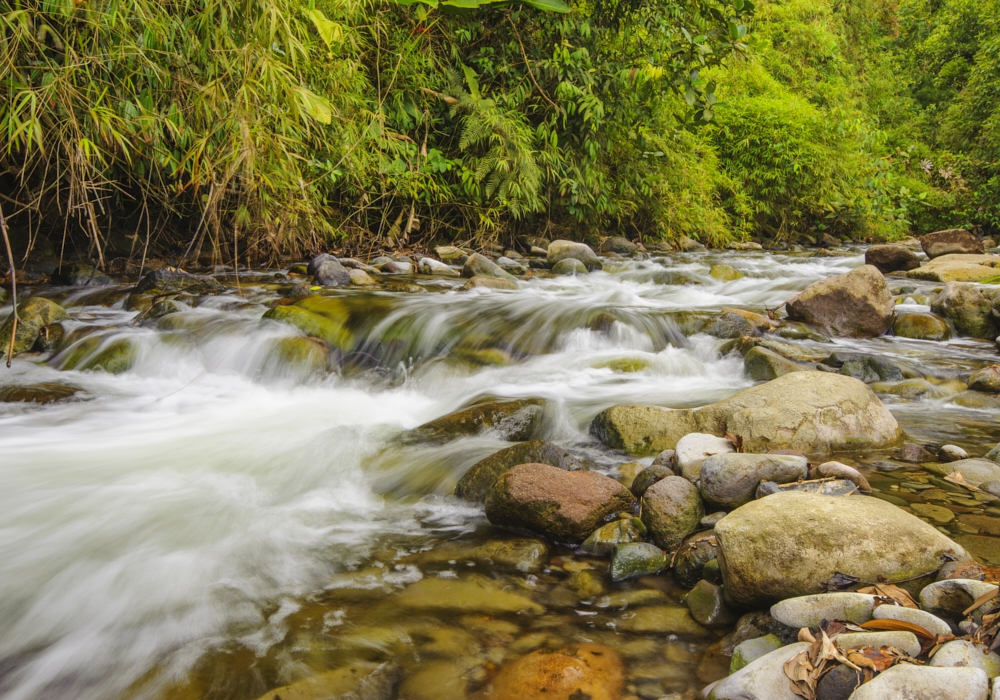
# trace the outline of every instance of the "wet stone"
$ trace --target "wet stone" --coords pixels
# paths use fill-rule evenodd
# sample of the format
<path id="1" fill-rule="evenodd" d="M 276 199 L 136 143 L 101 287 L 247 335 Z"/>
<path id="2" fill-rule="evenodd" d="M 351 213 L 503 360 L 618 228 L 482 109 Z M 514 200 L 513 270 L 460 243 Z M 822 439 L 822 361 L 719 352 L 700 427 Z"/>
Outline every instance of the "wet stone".
<path id="1" fill-rule="evenodd" d="M 773 634 L 763 636 L 741 642 L 734 648 L 731 659 L 730 673 L 735 673 L 753 661 L 783 646 L 781 639 Z"/>
<path id="2" fill-rule="evenodd" d="M 703 570 L 707 563 L 717 559 L 717 550 L 713 533 L 707 532 L 693 534 L 685 540 L 676 553 L 673 563 L 673 575 L 678 584 L 685 588 L 692 588 L 703 576 Z"/>
<path id="3" fill-rule="evenodd" d="M 491 581 L 481 577 L 472 577 L 462 580 L 434 578 L 426 578 L 410 585 L 397 595 L 394 600 L 395 604 L 406 609 L 426 611 L 447 611 L 493 613 L 517 613 L 523 611 L 539 614 L 545 611 L 544 607 L 525 597 L 505 590 Z"/>
<path id="4" fill-rule="evenodd" d="M 784 624 L 795 628 L 808 627 L 818 627 L 822 620 L 835 620 L 848 621 L 860 624 L 871 620 L 874 604 L 874 597 L 866 594 L 843 592 L 817 594 L 786 599 L 773 605 L 770 611 L 773 618 Z"/>
<path id="5" fill-rule="evenodd" d="M 628 632 L 648 634 L 675 634 L 689 636 L 709 636 L 708 630 L 696 622 L 691 616 L 687 608 L 668 606 L 650 606 L 628 611 L 627 616 L 619 625 L 619 629 Z"/>
<path id="6" fill-rule="evenodd" d="M 611 579 L 616 582 L 659 573 L 667 567 L 669 562 L 665 553 L 653 544 L 641 542 L 631 542 L 616 545 L 613 547 L 610 571 Z"/>
<path id="7" fill-rule="evenodd" d="M 903 621 L 918 625 L 936 635 L 944 635 L 951 634 L 951 628 L 946 622 L 926 611 L 895 605 L 883 605 L 876 606 L 873 613 L 873 619 L 886 619 Z"/>
<path id="8" fill-rule="evenodd" d="M 614 550 L 616 545 L 627 543 L 638 542 L 641 538 L 639 531 L 634 527 L 631 520 L 620 519 L 596 529 L 580 546 L 583 552 L 597 556 L 609 556 Z"/>
<path id="9" fill-rule="evenodd" d="M 851 700 L 939 700 L 943 698 L 950 700 L 987 700 L 989 692 L 989 682 L 985 673 L 978 669 L 968 668 L 937 668 L 904 664 L 898 664 L 876 676 L 873 680 L 863 684 L 851 695 Z"/>
<path id="10" fill-rule="evenodd" d="M 543 402 L 536 399 L 519 399 L 519 400 L 487 402 L 460 410 L 429 422 L 409 432 L 404 439 L 413 440 L 446 440 L 465 435 L 476 435 L 490 430 L 499 437 L 512 441 L 530 440 L 539 426 L 544 413 Z"/>
<path id="11" fill-rule="evenodd" d="M 642 498 L 649 487 L 666 477 L 675 475 L 673 471 L 668 465 L 654 464 L 640 471 L 633 480 L 631 484 L 630 489 L 636 498 Z"/>
<path id="12" fill-rule="evenodd" d="M 484 503 L 491 487 L 499 476 L 519 464 L 532 463 L 541 463 L 569 470 L 579 470 L 587 467 L 583 461 L 551 442 L 537 440 L 522 443 L 501 450 L 481 460 L 469 468 L 459 481 L 455 490 L 455 495 L 466 500 Z"/>
<path id="13" fill-rule="evenodd" d="M 684 600 L 693 617 L 698 623 L 707 627 L 732 625 L 737 618 L 724 601 L 724 593 L 721 587 L 701 579 L 687 595 Z"/>

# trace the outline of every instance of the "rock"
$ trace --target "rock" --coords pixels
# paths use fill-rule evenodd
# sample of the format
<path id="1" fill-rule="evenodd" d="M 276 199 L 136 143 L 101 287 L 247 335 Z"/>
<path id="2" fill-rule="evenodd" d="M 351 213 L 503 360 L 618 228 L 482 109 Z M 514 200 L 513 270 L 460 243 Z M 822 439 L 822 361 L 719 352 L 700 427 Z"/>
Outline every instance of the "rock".
<path id="1" fill-rule="evenodd" d="M 86 286 L 91 287 L 108 286 L 115 283 L 111 278 L 90 265 L 83 263 L 70 263 L 56 270 L 53 276 L 54 281 L 63 284 L 73 286 Z"/>
<path id="2" fill-rule="evenodd" d="M 897 453 L 896 459 L 910 463 L 918 463 L 935 461 L 935 456 L 923 447 L 915 444 L 905 444 Z"/>
<path id="3" fill-rule="evenodd" d="M 936 651 L 929 663 L 930 667 L 968 667 L 980 669 L 991 679 L 1000 676 L 1000 656 L 993 652 L 989 651 L 987 647 L 965 640 L 956 640 L 945 643 Z"/>
<path id="4" fill-rule="evenodd" d="M 396 605 L 407 610 L 417 610 L 427 612 L 469 612 L 479 614 L 503 614 L 525 612 L 540 614 L 546 610 L 543 606 L 525 597 L 506 590 L 496 583 L 484 577 L 470 577 L 466 579 L 425 578 L 406 587 L 393 600 Z"/>
<path id="5" fill-rule="evenodd" d="M 497 259 L 497 264 L 505 271 L 514 275 L 524 275 L 528 273 L 528 268 L 512 259 L 507 257 L 501 257 Z"/>
<path id="6" fill-rule="evenodd" d="M 685 607 L 662 606 L 647 606 L 634 611 L 634 616 L 621 622 L 617 628 L 626 632 L 652 634 L 673 634 L 704 637 L 710 635 L 709 631 L 697 623 L 690 615 L 689 611 Z"/>
<path id="7" fill-rule="evenodd" d="M 551 442 L 537 440 L 518 444 L 495 453 L 472 465 L 459 480 L 455 490 L 455 495 L 469 501 L 484 503 L 491 487 L 499 476 L 519 464 L 532 463 L 546 464 L 572 471 L 584 469 L 586 465 L 578 458 Z"/>
<path id="8" fill-rule="evenodd" d="M 1000 443 L 999 443 L 991 449 L 985 456 L 984 454 L 984 459 L 992 461 L 996 463 L 1000 463 Z"/>
<path id="9" fill-rule="evenodd" d="M 608 647 L 589 643 L 579 643 L 551 652 L 535 651 L 503 667 L 490 684 L 484 696 L 485 700 L 619 700 L 625 685 L 624 665 L 617 652 Z"/>
<path id="10" fill-rule="evenodd" d="M 657 482 L 666 477 L 675 475 L 673 470 L 666 466 L 654 464 L 642 470 L 633 480 L 630 489 L 633 494 L 636 498 L 642 498 L 648 488 Z"/>
<path id="11" fill-rule="evenodd" d="M 488 258 L 477 253 L 473 253 L 466 261 L 461 273 L 462 277 L 471 278 L 476 277 L 498 279 L 516 282 L 516 279 Z"/>
<path id="12" fill-rule="evenodd" d="M 839 374 L 855 378 L 866 383 L 871 383 L 879 381 L 903 381 L 902 371 L 896 366 L 890 363 L 883 358 L 871 357 L 864 357 L 846 362 L 840 367 Z"/>
<path id="13" fill-rule="evenodd" d="M 926 468 L 938 475 L 945 476 L 958 471 L 966 481 L 974 486 L 978 486 L 983 483 L 1000 479 L 1000 464 L 988 459 L 963 459 L 945 464 L 937 463 L 928 464 Z"/>
<path id="14" fill-rule="evenodd" d="M 654 545 L 644 542 L 632 542 L 615 545 L 613 550 L 610 568 L 610 574 L 612 581 L 618 582 L 643 576 L 654 575 L 666 569 L 669 562 L 664 552 Z"/>
<path id="15" fill-rule="evenodd" d="M 760 335 L 760 331 L 751 321 L 741 314 L 735 313 L 731 311 L 723 311 L 714 321 L 709 331 L 710 334 L 716 337 L 724 339 L 738 339 L 750 336 L 756 336 Z"/>
<path id="16" fill-rule="evenodd" d="M 544 414 L 543 402 L 537 399 L 519 399 L 504 401 L 491 401 L 462 409 L 424 424 L 412 430 L 406 437 L 410 440 L 447 440 L 463 435 L 475 435 L 490 431 L 502 439 L 513 441 L 530 440 L 539 426 Z"/>
<path id="17" fill-rule="evenodd" d="M 829 461 L 821 464 L 810 471 L 810 478 L 820 478 L 833 477 L 846 479 L 857 485 L 860 490 L 867 492 L 871 492 L 871 486 L 865 477 L 856 469 L 840 462 L 836 461 Z"/>
<path id="18" fill-rule="evenodd" d="M 23 386 L 9 386 L 0 388 L 0 402 L 7 403 L 21 402 L 26 403 L 48 404 L 69 398 L 79 393 L 82 389 L 69 385 L 52 382 Z"/>
<path id="19" fill-rule="evenodd" d="M 891 504 L 873 497 L 857 495 L 846 499 L 799 492 L 789 492 L 772 495 L 742 506 L 721 520 L 714 529 L 719 549 L 718 557 L 725 583 L 727 598 L 734 605 L 752 606 L 820 592 L 837 573 L 856 577 L 862 581 L 903 580 L 936 570 L 946 557 L 966 559 L 968 553 L 935 528 Z"/>
<path id="20" fill-rule="evenodd" d="M 721 264 L 716 264 L 711 267 L 709 274 L 712 278 L 723 282 L 736 280 L 745 277 L 742 273 L 729 265 Z"/>
<path id="21" fill-rule="evenodd" d="M 938 458 L 940 461 L 945 463 L 968 459 L 969 455 L 965 450 L 958 446 L 949 444 L 941 447 L 938 452 Z"/>
<path id="22" fill-rule="evenodd" d="M 802 642 L 797 642 L 780 648 L 756 659 L 735 673 L 719 681 L 708 696 L 708 700 L 801 700 L 800 696 L 792 692 L 789 681 L 784 672 L 784 663 L 800 652 L 808 649 L 810 644 Z"/>
<path id="23" fill-rule="evenodd" d="M 264 313 L 263 318 L 289 324 L 296 327 L 306 335 L 323 340 L 332 346 L 342 350 L 350 350 L 353 346 L 353 336 L 343 323 L 335 318 L 318 314 L 297 305 L 277 306 Z"/>
<path id="24" fill-rule="evenodd" d="M 910 656 L 917 657 L 921 652 L 921 645 L 914 633 L 907 631 L 874 631 L 870 632 L 840 633 L 837 637 L 837 644 L 844 650 L 848 650 L 869 647 L 891 646 L 900 649 Z"/>
<path id="25" fill-rule="evenodd" d="M 446 261 L 450 260 L 454 261 L 467 255 L 465 251 L 457 247 L 451 246 L 437 246 L 435 249 L 435 253 L 442 261 Z"/>
<path id="26" fill-rule="evenodd" d="M 673 575 L 678 584 L 685 588 L 692 588 L 697 582 L 703 578 L 705 566 L 711 561 L 715 561 L 717 556 L 714 533 L 710 532 L 702 532 L 689 536 L 677 550 L 673 562 Z"/>
<path id="27" fill-rule="evenodd" d="M 673 449 L 667 449 L 660 452 L 653 460 L 650 466 L 665 466 L 673 470 L 676 468 L 676 451 Z M 1000 444 L 996 449 L 1000 450 Z"/>
<path id="28" fill-rule="evenodd" d="M 964 229 L 949 229 L 927 234 L 919 238 L 920 245 L 926 255 L 932 260 L 948 254 L 984 254 L 984 248 L 980 239 Z"/>
<path id="29" fill-rule="evenodd" d="M 194 295 L 217 294 L 224 292 L 226 287 L 211 277 L 194 275 L 179 271 L 163 269 L 149 272 L 141 278 L 134 288 L 133 293 L 140 294 L 156 290 L 161 294 L 170 294 L 184 292 Z"/>
<path id="30" fill-rule="evenodd" d="M 838 497 L 852 495 L 859 492 L 859 488 L 854 482 L 844 479 L 829 479 L 820 481 L 808 481 L 792 483 L 781 485 L 772 481 L 761 481 L 756 490 L 754 497 L 760 499 L 773 494 L 792 491 L 812 493 L 821 495 Z"/>
<path id="31" fill-rule="evenodd" d="M 292 684 L 271 690 L 261 696 L 257 700 L 326 700 L 333 698 L 368 700 L 388 700 L 395 696 L 396 687 L 399 683 L 400 669 L 398 665 L 390 662 L 379 664 L 372 662 L 358 661 L 347 666 L 308 677 Z"/>
<path id="32" fill-rule="evenodd" d="M 676 476 L 667 476 L 648 488 L 642 498 L 642 522 L 646 525 L 651 540 L 664 549 L 673 550 L 681 544 L 686 536 L 697 529 L 700 520 L 705 512 L 697 489 L 689 480 Z"/>
<path id="33" fill-rule="evenodd" d="M 723 588 L 701 579 L 684 598 L 684 602 L 687 606 L 694 620 L 705 627 L 721 626 L 729 626 L 736 622 L 737 617 L 725 603 Z"/>
<path id="34" fill-rule="evenodd" d="M 810 453 L 869 450 L 890 447 L 900 443 L 902 433 L 895 419 L 866 385 L 852 378 L 819 372 L 795 372 L 741 391 L 728 399 L 696 409 L 671 409 L 638 405 L 617 405 L 603 411 L 592 422 L 590 432 L 607 446 L 636 454 L 652 454 L 676 446 L 678 440 L 689 433 L 700 432 L 722 436 L 728 432 L 742 437 L 744 449 L 750 452 L 766 452 L 770 450 L 788 448 Z"/>
<path id="35" fill-rule="evenodd" d="M 996 394 L 1000 392 L 1000 365 L 995 364 L 979 370 L 971 375 L 968 382 L 969 389 L 976 391 L 988 392 Z"/>
<path id="36" fill-rule="evenodd" d="M 982 338 L 995 338 L 999 332 L 997 324 L 991 314 L 992 301 L 981 292 L 976 284 L 965 282 L 948 282 L 943 291 L 932 300 L 931 307 L 932 311 L 948 319 L 960 335 Z"/>
<path id="37" fill-rule="evenodd" d="M 750 349 L 744 357 L 744 366 L 748 375 L 756 381 L 768 381 L 792 372 L 804 371 L 806 368 L 791 360 L 785 358 L 770 349 L 757 346 Z"/>
<path id="38" fill-rule="evenodd" d="M 19 303 L 17 308 L 19 320 L 14 336 L 13 356 L 31 350 L 42 332 L 43 327 L 62 321 L 67 320 L 69 316 L 63 307 L 47 299 L 40 297 L 31 297 Z M 0 357 L 6 358 L 10 347 L 10 343 L 13 327 L 13 315 L 12 313 L 0 327 Z"/>
<path id="39" fill-rule="evenodd" d="M 893 334 L 898 337 L 922 340 L 942 341 L 950 339 L 951 333 L 949 326 L 944 320 L 932 314 L 924 313 L 905 313 L 898 316 L 893 326 Z"/>
<path id="40" fill-rule="evenodd" d="M 989 682 L 985 674 L 980 669 L 962 668 L 936 668 L 906 664 L 898 664 L 876 676 L 873 680 L 863 684 L 850 696 L 850 700 L 941 700 L 946 697 L 950 700 L 987 700 L 989 692 Z"/>
<path id="41" fill-rule="evenodd" d="M 462 288 L 467 290 L 479 288 L 505 290 L 515 290 L 519 288 L 515 278 L 507 279 L 501 279 L 489 277 L 478 276 L 473 276 Z"/>
<path id="42" fill-rule="evenodd" d="M 804 627 L 817 628 L 823 620 L 832 620 L 847 621 L 860 624 L 871 620 L 875 599 L 873 595 L 849 592 L 834 592 L 801 596 L 785 599 L 773 605 L 770 609 L 770 613 L 773 618 L 784 624 L 797 629 Z"/>
<path id="43" fill-rule="evenodd" d="M 865 264 L 874 266 L 883 274 L 900 271 L 908 271 L 920 267 L 920 259 L 909 249 L 901 245 L 870 245 L 865 254 Z"/>
<path id="44" fill-rule="evenodd" d="M 336 259 L 331 256 L 316 266 L 314 276 L 314 284 L 326 287 L 342 287 L 349 286 L 352 280 L 351 276 L 347 269 Z"/>
<path id="45" fill-rule="evenodd" d="M 598 249 L 602 252 L 612 252 L 621 255 L 630 256 L 638 252 L 638 246 L 626 238 L 619 236 L 613 236 L 604 241 Z"/>
<path id="46" fill-rule="evenodd" d="M 763 315 L 743 309 L 733 308 L 723 308 L 720 313 L 731 313 L 741 316 L 748 321 L 758 330 L 762 332 L 773 330 L 776 324 L 767 317 Z"/>
<path id="47" fill-rule="evenodd" d="M 782 642 L 774 633 L 741 642 L 733 650 L 730 667 L 730 674 L 735 673 L 757 659 L 782 647 Z"/>
<path id="48" fill-rule="evenodd" d="M 595 472 L 568 471 L 544 464 L 521 464 L 499 476 L 486 499 L 486 516 L 495 525 L 529 530 L 559 542 L 574 544 L 581 543 L 611 515 L 623 511 L 630 512 L 635 502 L 631 493 L 615 480 Z"/>
<path id="49" fill-rule="evenodd" d="M 882 619 L 897 620 L 917 625 L 936 635 L 947 635 L 952 634 L 950 626 L 943 620 L 932 614 L 922 610 L 895 605 L 879 605 L 874 610 L 872 619 Z"/>
<path id="50" fill-rule="evenodd" d="M 551 267 L 551 273 L 558 275 L 575 275 L 586 274 L 588 271 L 585 265 L 580 261 L 574 258 L 567 258 L 560 261 Z"/>
<path id="51" fill-rule="evenodd" d="M 707 459 L 701 469 L 700 480 L 701 494 L 710 505 L 729 510 L 740 506 L 752 500 L 760 481 L 772 481 L 780 484 L 794 482 L 808 477 L 808 460 L 800 456 L 768 454 L 763 455 L 730 453 L 715 455 Z"/>
<path id="52" fill-rule="evenodd" d="M 848 700 L 856 688 L 861 684 L 863 677 L 859 672 L 845 665 L 837 665 L 826 673 L 819 681 L 816 687 L 816 700 Z"/>
<path id="53" fill-rule="evenodd" d="M 550 243 L 547 250 L 547 262 L 553 267 L 562 260 L 575 259 L 579 261 L 590 271 L 602 269 L 602 263 L 592 249 L 587 244 L 563 240 L 557 240 Z"/>
<path id="54" fill-rule="evenodd" d="M 997 276 L 1000 271 L 1000 256 L 992 255 L 975 255 L 952 254 L 939 257 L 922 266 L 907 273 L 907 277 L 940 283 L 959 282 L 981 282 Z"/>
<path id="55" fill-rule="evenodd" d="M 581 551 L 596 556 L 610 556 L 615 549 L 616 545 L 641 541 L 640 533 L 631 520 L 623 518 L 602 526 L 593 532 L 581 545 Z"/>
<path id="56" fill-rule="evenodd" d="M 834 335 L 849 337 L 871 337 L 881 335 L 891 326 L 895 315 L 892 297 L 883 275 L 873 265 L 863 265 L 847 273 L 813 283 L 798 295 L 786 302 L 789 319 L 802 321 L 817 326 Z"/>
<path id="57" fill-rule="evenodd" d="M 735 452 L 735 447 L 729 439 L 703 433 L 690 433 L 678 440 L 675 449 L 675 461 L 682 476 L 693 482 L 697 481 L 704 461 L 712 455 Z"/>
<path id="58" fill-rule="evenodd" d="M 127 338 L 116 338 L 102 345 L 97 352 L 74 368 L 80 370 L 102 370 L 110 374 L 120 374 L 130 369 L 134 364 L 138 355 L 137 347 Z"/>
<path id="59" fill-rule="evenodd" d="M 955 538 L 956 542 L 963 547 L 973 556 L 991 566 L 1000 566 L 1000 539 L 993 536 L 972 535 L 961 535 Z"/>
<path id="60" fill-rule="evenodd" d="M 378 284 L 368 273 L 363 270 L 357 269 L 349 269 L 348 273 L 351 285 L 356 286 L 373 286 Z"/>
<path id="61" fill-rule="evenodd" d="M 978 598 L 986 593 L 996 590 L 996 585 L 973 579 L 947 579 L 929 584 L 920 591 L 919 600 L 921 607 L 926 611 L 948 615 L 958 618 L 962 617 L 964 611 Z"/>
<path id="62" fill-rule="evenodd" d="M 451 277 L 456 277 L 461 276 L 459 272 L 455 270 L 445 263 L 432 259 L 434 258 L 424 257 L 419 260 L 418 265 L 418 270 L 421 274 Z"/>
<path id="63" fill-rule="evenodd" d="M 684 252 L 691 252 L 705 249 L 705 246 L 699 242 L 683 235 L 678 237 L 675 243 L 680 250 Z"/>

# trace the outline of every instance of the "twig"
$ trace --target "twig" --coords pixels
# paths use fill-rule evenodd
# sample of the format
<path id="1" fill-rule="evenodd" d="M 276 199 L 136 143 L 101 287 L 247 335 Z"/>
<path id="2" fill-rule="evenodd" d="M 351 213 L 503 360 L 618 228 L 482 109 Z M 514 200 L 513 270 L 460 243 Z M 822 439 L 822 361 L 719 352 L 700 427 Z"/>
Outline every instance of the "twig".
<path id="1" fill-rule="evenodd" d="M 17 328 L 19 320 L 17 305 L 16 274 L 12 250 L 10 242 L 5 218 L 3 214 L 2 208 L 0 208 L 0 228 L 4 239 L 9 265 L 9 269 L 11 278 L 12 290 L 13 317 L 11 334 L 6 361 L 7 368 L 11 368 L 12 358 Z"/>
<path id="2" fill-rule="evenodd" d="M 509 14 L 508 13 L 507 19 L 514 31 L 515 37 L 519 45 L 529 77 L 544 99 L 548 102 L 560 113 L 563 111 L 558 104 L 553 101 L 541 87 L 537 81 L 533 73 L 523 44 L 518 31 Z"/>

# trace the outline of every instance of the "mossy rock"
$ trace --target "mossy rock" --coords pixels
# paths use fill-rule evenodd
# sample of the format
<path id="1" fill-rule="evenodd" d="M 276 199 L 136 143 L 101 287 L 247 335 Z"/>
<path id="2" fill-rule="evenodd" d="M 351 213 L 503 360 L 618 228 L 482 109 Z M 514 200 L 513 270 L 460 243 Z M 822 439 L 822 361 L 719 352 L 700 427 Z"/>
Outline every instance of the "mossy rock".
<path id="1" fill-rule="evenodd" d="M 113 374 L 120 374 L 130 369 L 134 364 L 138 355 L 137 349 L 133 343 L 126 338 L 119 338 L 102 347 L 97 354 L 85 361 L 78 369 L 85 370 L 101 370 Z"/>
<path id="2" fill-rule="evenodd" d="M 20 303 L 17 308 L 19 321 L 16 330 L 13 348 L 14 356 L 32 349 L 36 342 L 43 327 L 69 318 L 65 308 L 47 299 L 39 297 L 32 297 Z M 6 358 L 13 329 L 13 314 L 0 327 L 0 347 L 0 357 Z"/>
<path id="3" fill-rule="evenodd" d="M 352 349 L 354 344 L 354 338 L 352 333 L 344 327 L 344 322 L 335 318 L 333 314 L 320 314 L 296 304 L 296 305 L 275 307 L 264 314 L 263 318 L 287 323 L 296 327 L 306 335 L 322 339 L 334 347 L 346 351 Z M 308 299 L 317 299 L 312 297 Z"/>
<path id="4" fill-rule="evenodd" d="M 271 358 L 280 365 L 309 373 L 325 372 L 329 369 L 330 351 L 329 346 L 321 339 L 310 337 L 291 337 L 278 340 L 270 354 Z"/>
<path id="5" fill-rule="evenodd" d="M 712 266 L 709 273 L 712 278 L 723 282 L 736 280 L 744 277 L 743 273 L 728 265 L 722 264 L 717 264 Z"/>
<path id="6" fill-rule="evenodd" d="M 52 382 L 23 386 L 11 386 L 0 388 L 0 402 L 17 402 L 47 404 L 52 403 L 69 398 L 80 392 L 80 388 L 69 385 Z"/>
<path id="7" fill-rule="evenodd" d="M 456 348 L 452 353 L 452 357 L 480 366 L 505 366 L 513 364 L 514 360 L 508 352 L 499 348 L 483 348 L 479 349 L 467 348 Z"/>
<path id="8" fill-rule="evenodd" d="M 610 369 L 615 372 L 624 373 L 632 373 L 644 371 L 649 368 L 650 362 L 643 358 L 620 358 L 600 362 L 593 367 L 597 369 Z"/>
<path id="9" fill-rule="evenodd" d="M 901 314 L 896 320 L 893 326 L 893 332 L 895 336 L 913 339 L 941 341 L 950 339 L 951 333 L 948 323 L 942 319 L 932 314 L 922 313 Z"/>
<path id="10" fill-rule="evenodd" d="M 403 441 L 446 440 L 465 435 L 476 435 L 490 430 L 503 439 L 513 441 L 530 440 L 540 425 L 544 413 L 543 402 L 538 399 L 518 399 L 507 401 L 494 401 L 478 404 L 452 413 L 419 426 L 404 436 Z"/>
<path id="11" fill-rule="evenodd" d="M 569 470 L 580 470 L 585 468 L 585 464 L 562 448 L 550 442 L 534 440 L 503 449 L 481 460 L 468 469 L 456 486 L 455 495 L 469 501 L 484 503 L 490 489 L 499 477 L 517 465 L 529 463 L 541 463 Z"/>

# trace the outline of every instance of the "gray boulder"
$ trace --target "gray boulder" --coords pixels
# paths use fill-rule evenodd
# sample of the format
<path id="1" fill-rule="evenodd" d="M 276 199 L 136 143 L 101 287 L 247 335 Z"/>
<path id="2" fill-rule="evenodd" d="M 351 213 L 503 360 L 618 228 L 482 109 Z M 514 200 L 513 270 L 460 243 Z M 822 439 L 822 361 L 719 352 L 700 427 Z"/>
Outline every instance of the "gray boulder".
<path id="1" fill-rule="evenodd" d="M 926 255 L 931 259 L 950 254 L 983 254 L 985 251 L 981 240 L 971 233 L 963 229 L 948 229 L 924 235 L 919 238 L 920 245 Z"/>
<path id="2" fill-rule="evenodd" d="M 468 257 L 462 270 L 462 277 L 469 278 L 477 277 L 482 278 L 497 279 L 510 281 L 516 283 L 516 278 L 512 275 L 505 271 L 498 265 L 485 256 L 477 253 L 474 253 Z"/>
<path id="3" fill-rule="evenodd" d="M 698 528 L 699 523 L 704 514 L 704 508 L 697 489 L 689 480 L 676 476 L 669 476 L 658 481 L 647 489 L 642 498 L 642 520 L 648 530 L 650 538 L 661 548 L 669 550 L 675 549 L 683 542 L 684 538 Z"/>
<path id="4" fill-rule="evenodd" d="M 873 680 L 863 684 L 850 696 L 850 700 L 941 700 L 945 698 L 949 700 L 987 700 L 989 693 L 989 681 L 983 670 L 971 668 L 937 668 L 904 664 L 897 664 L 876 676 Z"/>
<path id="5" fill-rule="evenodd" d="M 785 303 L 789 319 L 801 321 L 817 326 L 834 335 L 848 337 L 871 337 L 880 335 L 890 328 L 895 317 L 895 311 L 891 293 L 881 272 L 872 265 L 863 265 L 847 273 L 813 283 L 802 292 Z"/>
<path id="6" fill-rule="evenodd" d="M 590 271 L 602 269 L 602 263 L 592 249 L 587 244 L 564 240 L 557 240 L 550 243 L 547 250 L 547 261 L 550 266 L 554 266 L 561 261 L 567 259 L 575 259 L 581 262 Z"/>
<path id="7" fill-rule="evenodd" d="M 841 498 L 798 492 L 776 494 L 742 505 L 715 525 L 719 561 L 729 602 L 746 606 L 769 604 L 777 600 L 823 592 L 837 573 L 855 577 L 862 581 L 905 580 L 935 571 L 947 558 L 968 559 L 965 550 L 935 528 L 890 503 L 868 496 Z"/>
<path id="8" fill-rule="evenodd" d="M 725 509 L 734 509 L 754 499 L 755 492 L 761 481 L 771 481 L 780 484 L 794 482 L 808 477 L 808 460 L 804 457 L 789 455 L 766 455 L 729 453 L 710 456 L 702 466 L 700 476 L 701 494 L 710 505 Z"/>
<path id="9" fill-rule="evenodd" d="M 315 267 L 314 280 L 316 285 L 330 287 L 341 287 L 350 286 L 351 282 L 351 277 L 349 272 L 334 256 L 329 256 Z"/>

